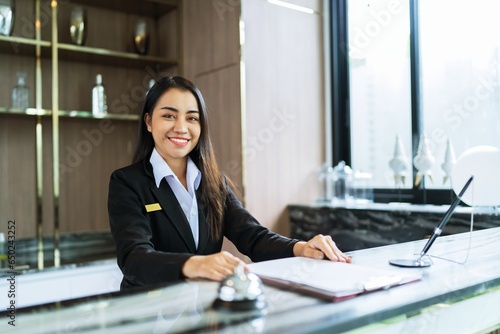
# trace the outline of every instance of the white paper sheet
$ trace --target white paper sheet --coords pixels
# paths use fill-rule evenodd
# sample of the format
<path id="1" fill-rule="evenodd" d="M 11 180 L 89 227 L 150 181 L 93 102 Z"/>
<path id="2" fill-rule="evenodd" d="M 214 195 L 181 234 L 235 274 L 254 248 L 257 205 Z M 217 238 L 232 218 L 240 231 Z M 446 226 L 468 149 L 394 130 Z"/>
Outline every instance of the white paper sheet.
<path id="1" fill-rule="evenodd" d="M 404 274 L 400 271 L 380 269 L 352 264 L 298 257 L 280 259 L 249 264 L 250 270 L 261 278 L 265 283 L 295 290 L 312 293 L 319 297 L 324 297 L 335 301 L 356 296 L 358 294 L 407 283 L 421 279 L 421 274 Z"/>

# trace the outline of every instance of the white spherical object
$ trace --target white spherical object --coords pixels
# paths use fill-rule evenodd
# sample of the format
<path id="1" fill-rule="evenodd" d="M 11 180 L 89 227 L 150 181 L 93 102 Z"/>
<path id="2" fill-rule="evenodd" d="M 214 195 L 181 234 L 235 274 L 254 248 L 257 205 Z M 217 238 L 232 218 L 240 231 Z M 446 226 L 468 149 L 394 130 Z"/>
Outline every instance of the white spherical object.
<path id="1" fill-rule="evenodd" d="M 492 146 L 476 146 L 465 151 L 457 160 L 452 172 L 452 188 L 457 195 L 471 176 L 474 176 L 473 182 L 462 197 L 462 201 L 468 205 L 473 206 L 500 206 L 500 179 L 499 175 L 500 169 L 500 149 Z"/>

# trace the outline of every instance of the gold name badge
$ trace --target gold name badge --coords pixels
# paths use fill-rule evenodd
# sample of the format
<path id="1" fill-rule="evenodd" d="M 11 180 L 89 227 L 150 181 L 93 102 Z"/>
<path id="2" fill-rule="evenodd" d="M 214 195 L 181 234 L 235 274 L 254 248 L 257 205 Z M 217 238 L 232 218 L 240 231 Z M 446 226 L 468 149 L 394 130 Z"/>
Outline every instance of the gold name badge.
<path id="1" fill-rule="evenodd" d="M 155 203 L 153 204 L 149 204 L 145 205 L 146 211 L 149 212 L 158 211 L 162 209 L 159 203 Z"/>

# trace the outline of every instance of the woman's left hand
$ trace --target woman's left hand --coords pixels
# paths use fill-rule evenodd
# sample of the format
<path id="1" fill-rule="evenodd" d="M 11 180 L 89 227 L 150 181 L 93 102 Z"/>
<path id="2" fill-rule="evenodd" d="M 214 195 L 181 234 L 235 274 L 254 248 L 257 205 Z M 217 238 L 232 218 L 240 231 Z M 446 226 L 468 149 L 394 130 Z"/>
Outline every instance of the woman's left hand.
<path id="1" fill-rule="evenodd" d="M 350 255 L 345 254 L 339 250 L 335 243 L 332 239 L 330 235 L 325 236 L 320 234 L 314 237 L 306 242 L 302 241 L 298 242 L 294 245 L 293 252 L 295 256 L 299 256 L 320 259 L 328 258 L 332 261 L 339 262 L 343 262 L 350 263 L 352 258 Z"/>

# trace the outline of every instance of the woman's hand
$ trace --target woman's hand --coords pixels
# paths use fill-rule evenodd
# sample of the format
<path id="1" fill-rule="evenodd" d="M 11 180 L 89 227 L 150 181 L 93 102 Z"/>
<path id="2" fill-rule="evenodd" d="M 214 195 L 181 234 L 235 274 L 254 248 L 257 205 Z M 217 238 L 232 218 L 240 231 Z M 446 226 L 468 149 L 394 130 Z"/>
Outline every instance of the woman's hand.
<path id="1" fill-rule="evenodd" d="M 242 264 L 247 272 L 248 269 L 243 261 L 226 251 L 223 251 L 215 254 L 200 256 L 202 255 L 196 255 L 189 258 L 185 263 L 182 269 L 182 273 L 188 278 L 204 278 L 216 281 L 221 281 L 234 273 L 237 266 Z"/>
<path id="2" fill-rule="evenodd" d="M 320 234 L 314 237 L 306 242 L 302 241 L 298 242 L 294 245 L 293 252 L 295 256 L 299 256 L 320 259 L 327 258 L 333 261 L 343 262 L 350 263 L 352 256 L 345 254 L 338 249 L 335 243 L 329 235 L 325 236 Z"/>

